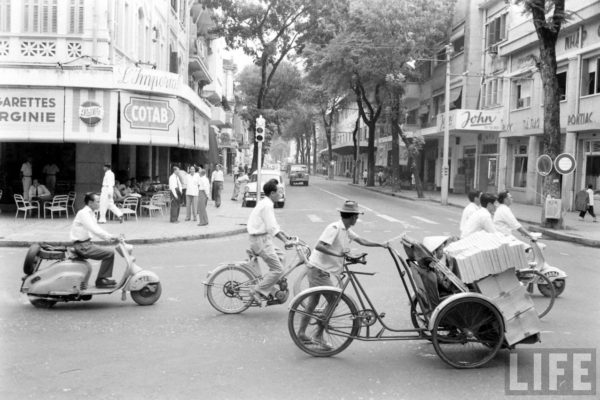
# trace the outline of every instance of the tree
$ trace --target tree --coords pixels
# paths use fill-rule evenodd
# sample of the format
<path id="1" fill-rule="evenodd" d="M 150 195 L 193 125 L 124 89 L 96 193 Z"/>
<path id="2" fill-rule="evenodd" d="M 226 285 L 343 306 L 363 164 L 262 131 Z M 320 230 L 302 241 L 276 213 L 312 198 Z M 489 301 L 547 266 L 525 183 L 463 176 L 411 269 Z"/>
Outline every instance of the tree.
<path id="1" fill-rule="evenodd" d="M 531 14 L 536 33 L 539 40 L 539 60 L 538 64 L 543 84 L 544 108 L 543 139 L 543 153 L 548 155 L 553 159 L 562 152 L 560 130 L 560 94 L 557 74 L 556 45 L 561 27 L 568 18 L 568 14 L 565 10 L 565 0 L 518 0 L 517 3 L 521 3 L 527 12 Z M 560 177 L 554 168 L 551 173 L 544 177 L 542 192 L 543 198 L 549 195 L 557 198 L 561 198 Z M 545 202 L 542 202 L 542 211 L 541 220 L 542 224 L 556 225 L 562 229 L 563 221 L 562 217 L 556 224 L 548 223 L 545 217 Z"/>
<path id="2" fill-rule="evenodd" d="M 427 55 L 447 34 L 451 19 L 454 0 L 422 0 L 418 2 L 406 2 L 382 0 L 374 0 L 367 2 L 351 0 L 346 23 L 339 25 L 344 28 L 323 48 L 319 47 L 306 52 L 311 61 L 308 65 L 314 73 L 321 75 L 324 83 L 327 87 L 340 92 L 350 87 L 362 120 L 368 128 L 368 185 L 374 185 L 375 149 L 375 131 L 385 104 L 391 101 L 394 126 L 392 132 L 394 145 L 393 152 L 395 176 L 399 175 L 399 158 L 398 135 L 403 134 L 399 129 L 401 107 L 392 102 L 391 98 L 399 98 L 402 93 L 402 85 L 389 85 L 388 75 L 396 75 L 411 58 Z"/>
<path id="3" fill-rule="evenodd" d="M 216 24 L 215 33 L 225 38 L 226 42 L 230 48 L 241 48 L 248 55 L 252 57 L 260 72 L 260 86 L 256 95 L 256 110 L 260 113 L 263 109 L 275 74 L 283 60 L 291 54 L 300 54 L 307 42 L 314 38 L 318 41 L 326 40 L 327 36 L 320 28 L 321 23 L 334 7 L 339 0 L 322 1 L 318 0 L 200 0 L 204 7 L 214 9 L 213 18 Z M 252 164 L 253 168 L 257 166 L 257 146 L 255 146 Z M 250 120 L 251 132 L 254 132 L 254 120 Z"/>

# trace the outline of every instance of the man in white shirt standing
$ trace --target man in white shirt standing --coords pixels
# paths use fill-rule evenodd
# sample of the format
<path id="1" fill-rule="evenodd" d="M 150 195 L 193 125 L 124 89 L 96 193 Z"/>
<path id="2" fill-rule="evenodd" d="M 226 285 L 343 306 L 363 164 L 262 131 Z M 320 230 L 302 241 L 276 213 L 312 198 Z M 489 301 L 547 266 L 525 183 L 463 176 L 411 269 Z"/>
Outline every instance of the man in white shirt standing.
<path id="1" fill-rule="evenodd" d="M 22 181 L 23 190 L 23 194 L 24 200 L 29 200 L 29 190 L 31 186 L 32 182 L 32 158 L 28 155 L 25 162 L 22 165 L 20 170 Z"/>
<path id="2" fill-rule="evenodd" d="M 204 226 L 209 224 L 206 208 L 210 194 L 210 182 L 206 176 L 206 172 L 204 169 L 200 169 L 199 176 L 199 182 L 198 205 L 198 226 Z"/>
<path id="3" fill-rule="evenodd" d="M 86 258 L 96 260 L 102 260 L 95 284 L 99 288 L 111 288 L 116 286 L 116 282 L 111 279 L 114 262 L 114 249 L 107 247 L 98 246 L 91 241 L 92 234 L 107 241 L 117 240 L 117 236 L 110 234 L 102 229 L 98 224 L 95 217 L 94 211 L 100 208 L 100 198 L 97 194 L 91 193 L 87 193 L 84 198 L 85 206 L 77 213 L 70 231 L 70 238 L 74 243 L 74 247 L 77 253 Z"/>
<path id="4" fill-rule="evenodd" d="M 187 175 L 186 190 L 186 221 L 196 221 L 197 217 L 198 200 L 200 179 L 199 175 L 196 172 L 195 166 L 191 166 Z"/>
<path id="5" fill-rule="evenodd" d="M 498 231 L 508 236 L 512 236 L 512 231 L 517 230 L 525 236 L 532 239 L 531 233 L 524 228 L 518 221 L 512 212 L 509 207 L 512 203 L 512 195 L 507 191 L 505 191 L 498 194 L 498 202 L 499 204 L 493 216 L 493 221 L 495 226 Z"/>
<path id="6" fill-rule="evenodd" d="M 252 289 L 250 293 L 260 306 L 262 300 L 261 295 L 266 298 L 273 287 L 283 273 L 283 263 L 284 255 L 282 251 L 274 245 L 273 238 L 277 237 L 287 245 L 290 238 L 280 228 L 276 220 L 274 212 L 274 204 L 279 200 L 281 193 L 279 190 L 277 180 L 271 179 L 263 185 L 263 190 L 266 196 L 256 204 L 249 217 L 247 224 L 247 232 L 249 233 L 250 245 L 252 251 L 257 254 L 267 263 L 269 270 L 263 277 L 262 281 Z"/>
<path id="7" fill-rule="evenodd" d="M 496 205 L 497 197 L 488 193 L 483 193 L 480 198 L 481 208 L 472 214 L 466 222 L 464 231 L 461 234 L 461 238 L 465 238 L 473 233 L 483 230 L 490 233 L 495 233 L 497 230 L 493 222 L 492 217 L 496 209 Z"/>
<path id="8" fill-rule="evenodd" d="M 466 225 L 467 220 L 480 208 L 480 199 L 481 191 L 475 190 L 468 193 L 469 204 L 464 209 L 461 217 L 460 226 L 460 231 L 462 235 Z"/>
<path id="9" fill-rule="evenodd" d="M 172 168 L 172 173 L 169 178 L 169 188 L 171 196 L 170 215 L 170 223 L 179 223 L 178 219 L 180 210 L 180 204 L 182 197 L 182 188 L 181 183 L 178 176 L 179 170 L 178 166 L 174 165 Z"/>
<path id="10" fill-rule="evenodd" d="M 336 286 L 332 283 L 331 275 L 338 277 L 343 271 L 343 264 L 344 258 L 349 251 L 350 242 L 355 242 L 368 247 L 388 247 L 388 243 L 377 243 L 360 237 L 350 228 L 357 223 L 360 212 L 357 201 L 347 200 L 342 207 L 337 209 L 340 213 L 341 220 L 328 225 L 322 233 L 315 248 L 310 257 L 307 275 L 309 287 L 324 286 Z M 327 351 L 332 346 L 323 340 L 323 327 L 320 325 L 312 338 L 306 334 L 310 315 L 314 310 L 319 300 L 318 295 L 310 298 L 305 308 L 306 316 L 301 319 L 298 332 L 298 338 L 306 343 L 314 343 Z M 330 304 L 334 299 L 327 299 Z M 324 315 L 329 311 L 325 310 Z"/>
<path id="11" fill-rule="evenodd" d="M 216 170 L 212 172 L 211 178 L 212 190 L 212 198 L 215 202 L 215 205 L 217 208 L 220 207 L 221 201 L 221 194 L 223 187 L 224 177 L 221 165 L 217 163 Z"/>
<path id="12" fill-rule="evenodd" d="M 102 224 L 106 223 L 106 214 L 108 209 L 114 214 L 115 214 L 121 223 L 123 222 L 123 213 L 118 209 L 114 203 L 114 198 L 115 176 L 111 169 L 111 163 L 106 163 L 103 168 L 105 172 L 104 174 L 100 198 L 100 205 L 99 210 L 100 214 L 98 222 Z"/>

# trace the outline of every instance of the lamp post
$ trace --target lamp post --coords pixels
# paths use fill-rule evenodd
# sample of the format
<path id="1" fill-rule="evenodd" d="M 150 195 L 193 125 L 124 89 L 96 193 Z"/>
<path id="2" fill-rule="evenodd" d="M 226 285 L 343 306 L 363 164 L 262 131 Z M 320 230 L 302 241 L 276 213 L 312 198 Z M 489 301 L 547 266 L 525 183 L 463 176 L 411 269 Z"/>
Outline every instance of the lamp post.
<path id="1" fill-rule="evenodd" d="M 450 120 L 449 116 L 450 106 L 450 60 L 453 50 L 452 45 L 445 45 L 446 53 L 446 64 L 445 87 L 445 102 L 444 125 L 443 148 L 442 170 L 441 185 L 441 205 L 448 205 L 449 168 L 449 131 L 450 129 L 449 124 Z"/>

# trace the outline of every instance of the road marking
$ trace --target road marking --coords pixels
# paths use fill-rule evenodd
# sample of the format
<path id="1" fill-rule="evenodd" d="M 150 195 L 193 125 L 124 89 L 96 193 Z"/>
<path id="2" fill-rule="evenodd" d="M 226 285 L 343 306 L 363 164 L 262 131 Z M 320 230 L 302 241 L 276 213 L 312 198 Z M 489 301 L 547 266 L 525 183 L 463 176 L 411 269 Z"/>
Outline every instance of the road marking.
<path id="1" fill-rule="evenodd" d="M 377 214 L 377 216 L 391 222 L 399 222 L 397 223 L 401 222 L 395 218 L 392 217 L 384 214 Z"/>
<path id="2" fill-rule="evenodd" d="M 449 221 L 455 223 L 459 223 L 460 221 L 456 219 L 452 218 L 445 218 Z"/>
<path id="3" fill-rule="evenodd" d="M 311 221 L 316 223 L 323 222 L 323 221 L 319 216 L 312 214 L 307 214 L 307 216 Z"/>
<path id="4" fill-rule="evenodd" d="M 320 190 L 333 196 L 345 201 L 349 199 L 334 193 L 321 188 L 317 188 Z M 369 208 L 362 205 L 359 205 L 359 207 L 367 211 L 372 212 L 373 212 L 373 210 Z"/>
<path id="5" fill-rule="evenodd" d="M 433 221 L 430 220 L 422 217 L 416 216 L 412 216 L 412 218 L 414 218 L 423 222 L 431 224 L 438 224 L 437 222 Z"/>

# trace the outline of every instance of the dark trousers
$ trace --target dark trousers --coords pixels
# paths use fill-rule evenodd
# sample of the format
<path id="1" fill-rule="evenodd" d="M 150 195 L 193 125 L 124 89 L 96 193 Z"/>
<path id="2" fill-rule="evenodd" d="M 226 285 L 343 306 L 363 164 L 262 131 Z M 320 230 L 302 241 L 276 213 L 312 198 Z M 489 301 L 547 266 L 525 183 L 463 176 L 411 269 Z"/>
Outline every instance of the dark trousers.
<path id="1" fill-rule="evenodd" d="M 176 222 L 178 219 L 180 211 L 180 201 L 178 197 L 176 197 L 171 191 L 171 196 L 170 217 L 170 222 Z"/>
<path id="2" fill-rule="evenodd" d="M 584 218 L 586 214 L 586 212 L 590 214 L 593 218 L 596 218 L 594 211 L 594 206 L 588 206 L 587 210 L 581 211 L 580 210 L 579 216 L 580 218 Z"/>
<path id="3" fill-rule="evenodd" d="M 74 248 L 78 254 L 85 258 L 95 260 L 102 260 L 96 281 L 104 278 L 110 278 L 112 275 L 115 254 L 113 248 L 100 246 L 94 244 L 90 241 L 83 242 L 74 243 Z"/>
<path id="4" fill-rule="evenodd" d="M 215 181 L 213 182 L 212 193 L 212 198 L 215 202 L 215 206 L 218 208 L 221 204 L 221 195 L 223 187 L 223 182 L 221 181 Z"/>

